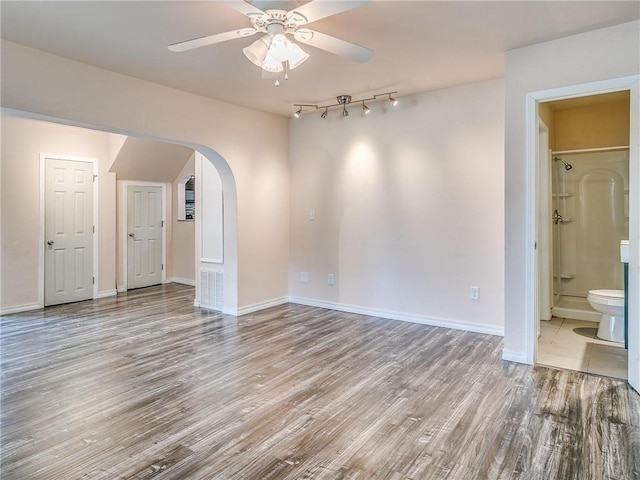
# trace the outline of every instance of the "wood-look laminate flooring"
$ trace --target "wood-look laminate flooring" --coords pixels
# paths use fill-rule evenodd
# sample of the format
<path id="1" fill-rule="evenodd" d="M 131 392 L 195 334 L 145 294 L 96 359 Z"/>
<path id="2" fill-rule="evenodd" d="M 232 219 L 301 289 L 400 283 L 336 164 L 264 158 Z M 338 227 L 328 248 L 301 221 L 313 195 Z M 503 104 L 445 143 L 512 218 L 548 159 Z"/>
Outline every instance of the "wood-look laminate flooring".
<path id="1" fill-rule="evenodd" d="M 132 291 L 125 295 L 2 317 L 1 479 L 14 479 L 395 479 L 640 479 L 640 396 L 620 380 L 501 361 L 502 338 L 295 305 L 285 305 L 237 318 L 193 308 L 193 288 L 173 284 Z"/>

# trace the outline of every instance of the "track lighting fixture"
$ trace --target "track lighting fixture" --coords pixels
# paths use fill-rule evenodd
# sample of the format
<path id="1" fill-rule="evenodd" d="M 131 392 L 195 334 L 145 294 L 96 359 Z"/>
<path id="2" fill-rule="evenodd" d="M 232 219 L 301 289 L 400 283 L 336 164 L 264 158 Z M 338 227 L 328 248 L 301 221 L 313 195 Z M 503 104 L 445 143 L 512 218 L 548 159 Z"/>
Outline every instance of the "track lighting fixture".
<path id="1" fill-rule="evenodd" d="M 349 95 L 340 95 L 336 97 L 337 103 L 327 105 L 305 104 L 293 104 L 297 109 L 294 114 L 296 118 L 310 110 L 316 110 L 323 109 L 321 116 L 322 119 L 326 119 L 328 115 L 328 110 L 335 107 L 342 107 L 342 117 L 348 117 L 349 113 L 346 107 L 348 104 L 352 103 L 352 97 Z M 388 99 L 392 106 L 397 106 L 398 100 L 392 97 L 393 94 L 397 94 L 397 91 L 376 94 L 371 97 L 353 101 L 362 103 L 362 111 L 365 115 L 371 112 L 370 107 L 364 102 L 373 102 Z"/>

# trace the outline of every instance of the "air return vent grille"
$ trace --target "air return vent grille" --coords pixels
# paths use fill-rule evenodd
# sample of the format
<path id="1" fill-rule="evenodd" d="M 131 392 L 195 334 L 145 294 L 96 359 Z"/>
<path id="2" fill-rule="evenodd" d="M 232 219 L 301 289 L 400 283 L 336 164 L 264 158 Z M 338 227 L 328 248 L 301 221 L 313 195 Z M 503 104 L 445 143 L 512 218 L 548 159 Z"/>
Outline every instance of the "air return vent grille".
<path id="1" fill-rule="evenodd" d="M 203 308 L 221 311 L 223 310 L 223 272 L 209 269 L 200 269 L 201 277 L 201 292 L 200 306 Z"/>

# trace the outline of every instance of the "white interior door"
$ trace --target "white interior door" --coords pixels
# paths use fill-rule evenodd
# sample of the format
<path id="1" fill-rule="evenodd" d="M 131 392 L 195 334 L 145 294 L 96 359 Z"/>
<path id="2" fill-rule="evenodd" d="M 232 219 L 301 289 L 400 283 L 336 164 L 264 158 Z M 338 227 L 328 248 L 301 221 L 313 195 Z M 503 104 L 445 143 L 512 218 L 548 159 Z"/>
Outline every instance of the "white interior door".
<path id="1" fill-rule="evenodd" d="M 147 186 L 127 185 L 127 287 L 131 289 L 160 284 L 162 280 L 162 243 L 163 211 L 162 186 Z"/>
<path id="2" fill-rule="evenodd" d="M 93 164 L 89 162 L 46 158 L 45 164 L 45 305 L 51 305 L 79 301 L 93 298 Z"/>

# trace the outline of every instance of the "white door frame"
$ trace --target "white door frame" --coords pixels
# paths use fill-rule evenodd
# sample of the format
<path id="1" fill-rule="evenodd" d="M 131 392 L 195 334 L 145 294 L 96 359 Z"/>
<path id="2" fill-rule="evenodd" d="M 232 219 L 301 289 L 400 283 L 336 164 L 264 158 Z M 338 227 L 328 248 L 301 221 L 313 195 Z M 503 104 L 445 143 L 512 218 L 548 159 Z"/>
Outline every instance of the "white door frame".
<path id="1" fill-rule="evenodd" d="M 167 192 L 171 194 L 171 185 L 166 183 L 156 182 L 122 180 L 118 182 L 120 222 L 120 236 L 122 271 L 122 282 L 118 287 L 118 292 L 125 292 L 128 288 L 128 207 L 127 190 L 129 186 L 144 186 L 161 187 L 162 195 L 162 274 L 162 283 L 166 283 L 166 272 L 167 268 L 166 255 L 167 221 Z"/>
<path id="2" fill-rule="evenodd" d="M 39 262 L 38 307 L 43 308 L 45 304 L 45 227 L 46 217 L 45 213 L 46 165 L 46 159 L 51 159 L 67 161 L 74 161 L 90 163 L 93 167 L 93 194 L 92 223 L 94 228 L 93 239 L 93 264 L 92 269 L 94 279 L 92 297 L 94 299 L 98 298 L 99 284 L 98 267 L 99 263 L 98 240 L 98 183 L 95 179 L 97 178 L 97 159 L 56 154 L 40 153 L 40 213 L 39 232 L 38 236 L 41 247 L 39 249 Z"/>
<path id="3" fill-rule="evenodd" d="M 539 273 L 538 284 L 539 288 L 538 299 L 538 319 L 550 320 L 553 303 L 553 285 L 552 240 L 551 221 L 552 215 L 551 200 L 552 196 L 551 187 L 551 162 L 549 144 L 549 129 L 543 120 L 539 117 L 538 174 L 538 193 L 544 192 L 546 197 L 537 196 L 538 219 L 539 223 L 538 230 L 538 257 Z M 539 323 L 538 321 L 537 335 L 539 336 Z M 545 191 L 541 190 L 544 185 Z"/>
<path id="4" fill-rule="evenodd" d="M 631 76 L 534 92 L 527 93 L 526 106 L 526 254 L 525 271 L 526 275 L 525 294 L 526 314 L 525 319 L 525 357 L 527 363 L 534 364 L 536 360 L 537 343 L 535 309 L 537 301 L 535 283 L 537 272 L 534 249 L 537 233 L 536 223 L 537 213 L 537 200 L 536 177 L 538 157 L 538 102 L 548 101 L 627 90 L 631 92 L 630 159 L 630 222 L 629 227 L 630 249 L 629 284 L 631 293 L 640 291 L 640 268 L 639 264 L 640 236 L 640 127 L 639 122 L 640 114 L 639 87 L 640 75 Z M 640 385 L 640 326 L 630 322 L 629 337 L 629 383 L 637 389 Z M 631 294 L 629 300 L 629 318 L 638 318 L 640 314 L 640 296 Z"/>

